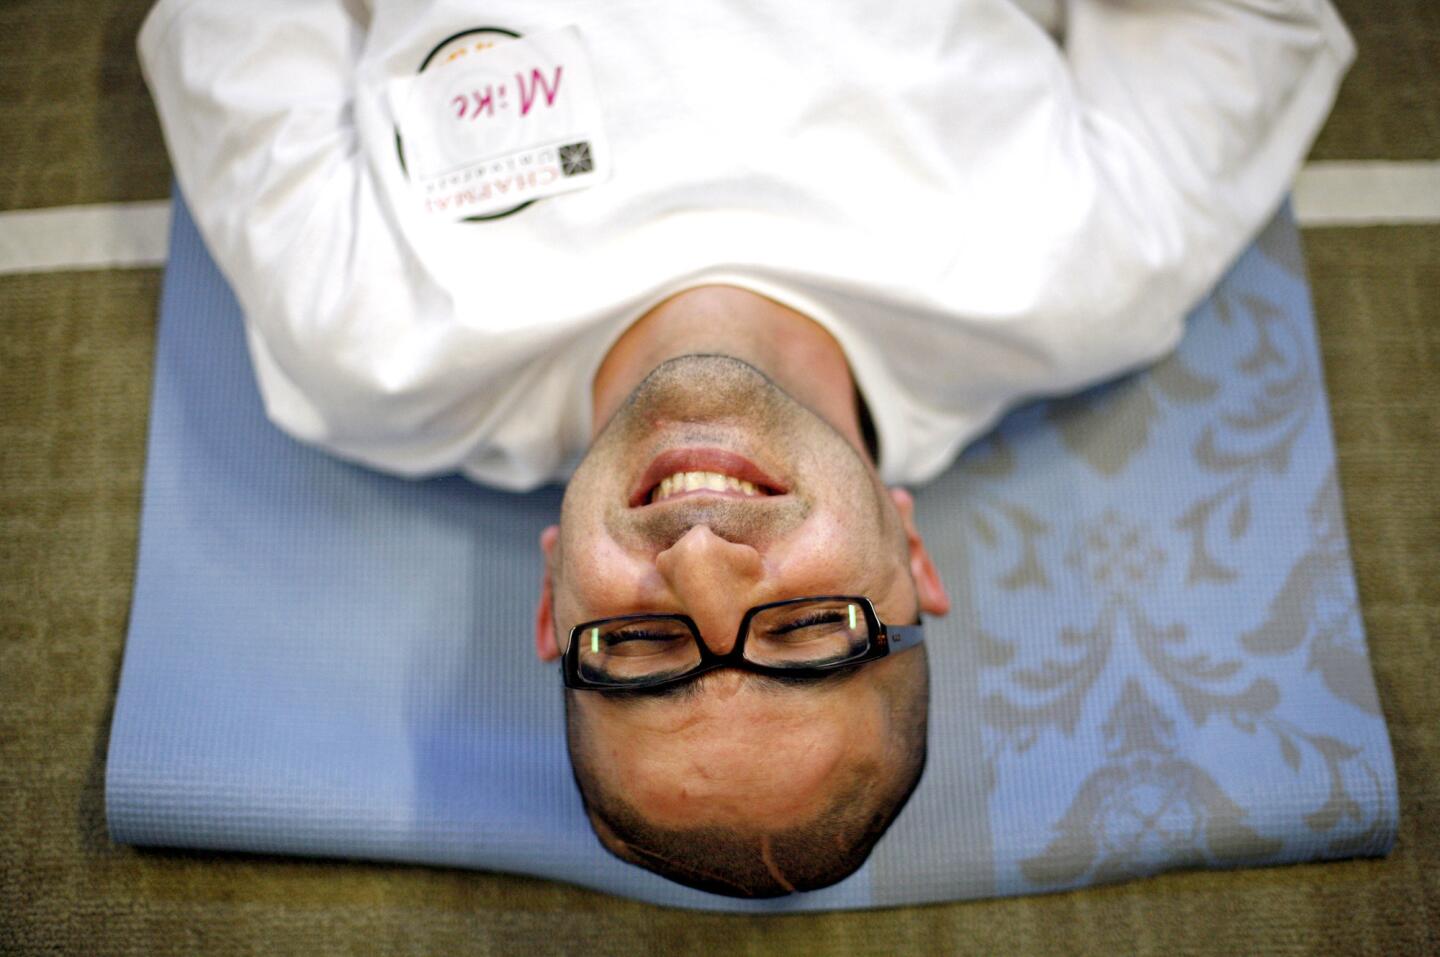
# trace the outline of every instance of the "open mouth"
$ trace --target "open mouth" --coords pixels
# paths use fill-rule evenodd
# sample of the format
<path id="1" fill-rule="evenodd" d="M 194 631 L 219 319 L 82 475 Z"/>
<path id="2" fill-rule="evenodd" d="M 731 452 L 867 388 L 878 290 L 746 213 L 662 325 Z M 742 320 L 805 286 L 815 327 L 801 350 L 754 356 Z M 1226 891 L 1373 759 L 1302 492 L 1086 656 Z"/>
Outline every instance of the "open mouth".
<path id="1" fill-rule="evenodd" d="M 651 504 L 668 499 L 687 492 L 704 491 L 737 493 L 745 497 L 758 497 L 766 494 L 751 482 L 716 472 L 689 471 L 676 473 L 664 479 L 650 491 L 646 501 Z"/>
<path id="2" fill-rule="evenodd" d="M 786 494 L 787 489 L 744 457 L 720 449 L 680 449 L 666 452 L 657 457 L 645 471 L 634 488 L 630 500 L 630 507 L 649 506 L 684 496 L 703 495 L 741 498 L 760 498 Z"/>

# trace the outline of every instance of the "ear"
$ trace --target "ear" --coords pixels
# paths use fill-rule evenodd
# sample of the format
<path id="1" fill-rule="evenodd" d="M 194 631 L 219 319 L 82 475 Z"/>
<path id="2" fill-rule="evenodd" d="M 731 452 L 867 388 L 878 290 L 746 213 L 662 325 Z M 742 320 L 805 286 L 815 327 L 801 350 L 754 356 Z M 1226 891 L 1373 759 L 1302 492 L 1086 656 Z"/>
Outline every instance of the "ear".
<path id="1" fill-rule="evenodd" d="M 918 532 L 914 516 L 914 499 L 906 489 L 892 488 L 889 492 L 901 518 L 907 541 L 910 571 L 917 590 L 921 610 L 928 615 L 943 616 L 950 610 L 950 602 L 944 586 Z"/>
<path id="2" fill-rule="evenodd" d="M 558 525 L 551 525 L 540 534 L 539 542 L 544 558 L 544 570 L 536 613 L 535 628 L 535 639 L 537 656 L 543 662 L 555 661 L 561 654 L 557 642 L 553 614 L 553 594 L 551 568 L 555 546 L 559 535 Z"/>

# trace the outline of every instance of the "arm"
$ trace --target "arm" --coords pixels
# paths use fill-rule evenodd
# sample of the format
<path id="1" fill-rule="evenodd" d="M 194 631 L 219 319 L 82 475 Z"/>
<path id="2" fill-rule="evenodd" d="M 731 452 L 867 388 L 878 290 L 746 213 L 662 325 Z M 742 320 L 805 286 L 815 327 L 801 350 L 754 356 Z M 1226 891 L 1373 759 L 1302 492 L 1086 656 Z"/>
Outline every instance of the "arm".
<path id="1" fill-rule="evenodd" d="M 1147 184 L 1187 253 L 1179 272 L 1189 300 L 1201 296 L 1276 210 L 1325 118 L 1354 51 L 1353 42 L 1327 0 L 1074 0 L 1069 4 L 1065 48 L 1091 151 L 1112 176 Z"/>
<path id="2" fill-rule="evenodd" d="M 357 0 L 164 1 L 149 15 L 138 44 L 179 182 L 211 252 L 241 303 L 253 363 L 268 416 L 286 432 L 337 454 L 405 475 L 454 469 L 457 446 L 470 446 L 492 426 L 463 378 L 487 375 L 486 336 L 473 331 L 462 339 L 456 324 L 441 321 L 452 309 L 402 238 L 360 143 L 356 125 L 357 66 L 367 30 L 367 13 Z"/>
<path id="3" fill-rule="evenodd" d="M 985 229 L 960 229 L 944 282 L 957 314 L 942 328 L 893 326 L 888 332 L 888 361 L 911 395 L 907 416 L 885 425 L 887 477 L 932 478 L 1010 406 L 1028 397 L 1066 394 L 1153 362 L 1175 348 L 1186 318 L 1275 211 L 1323 121 L 1353 54 L 1353 43 L 1327 0 L 1068 0 L 1063 46 L 1050 41 L 1010 0 L 972 0 L 955 55 L 955 87 L 965 93 L 947 115 L 946 134 L 961 163 L 942 222 L 985 223 Z"/>
<path id="4" fill-rule="evenodd" d="M 1354 53 L 1353 42 L 1327 0 L 1070 0 L 1064 52 L 1070 73 L 1078 127 L 1098 188 L 1108 195 L 1105 232 L 1124 257 L 1117 267 L 1136 276 L 1131 314 L 1116 317 L 1133 325 L 1112 327 L 1091 344 L 1076 344 L 1080 359 L 1131 331 L 1146 315 L 1167 318 L 1172 327 L 1147 343 L 1139 336 L 1137 361 L 1149 361 L 1168 351 L 1180 335 L 1180 317 L 1204 297 L 1279 206 L 1323 121 Z"/>

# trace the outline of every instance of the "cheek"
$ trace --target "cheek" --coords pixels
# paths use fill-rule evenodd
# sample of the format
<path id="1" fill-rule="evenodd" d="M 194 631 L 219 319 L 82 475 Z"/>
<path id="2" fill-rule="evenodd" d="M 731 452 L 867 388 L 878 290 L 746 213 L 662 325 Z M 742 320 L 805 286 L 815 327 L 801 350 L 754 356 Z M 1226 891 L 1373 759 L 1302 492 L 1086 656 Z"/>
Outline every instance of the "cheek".
<path id="1" fill-rule="evenodd" d="M 862 594 L 875 598 L 877 589 L 888 590 L 893 571 L 894 557 L 867 522 L 851 519 L 842 513 L 813 514 L 806 522 L 801 534 L 776 545 L 765 553 L 766 568 L 775 576 L 785 581 L 785 591 L 794 595 L 831 593 Z"/>
<path id="2" fill-rule="evenodd" d="M 663 588 L 663 582 L 653 565 L 627 552 L 606 535 L 566 537 L 560 574 L 554 584 L 556 613 L 563 626 L 585 619 L 617 614 L 654 606 L 657 593 Z"/>

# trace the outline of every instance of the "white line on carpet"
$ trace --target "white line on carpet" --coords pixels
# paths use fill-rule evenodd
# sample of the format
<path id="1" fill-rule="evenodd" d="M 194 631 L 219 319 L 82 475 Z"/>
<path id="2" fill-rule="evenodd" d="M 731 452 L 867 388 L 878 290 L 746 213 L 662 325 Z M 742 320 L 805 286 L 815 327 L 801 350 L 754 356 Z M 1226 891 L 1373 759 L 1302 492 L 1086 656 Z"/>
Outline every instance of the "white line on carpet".
<path id="1" fill-rule="evenodd" d="M 163 265 L 167 253 L 170 212 L 169 200 L 144 202 L 90 205 L 0 212 L 0 274 L 85 269 L 151 267 Z"/>
<path id="2" fill-rule="evenodd" d="M 1316 162 L 1303 167 L 1294 189 L 1294 204 L 1298 222 L 1305 227 L 1386 225 L 1440 223 L 1440 162 Z"/>
<path id="3" fill-rule="evenodd" d="M 0 212 L 0 274 L 84 269 L 157 267 L 165 263 L 170 213 L 168 200 Z M 1294 189 L 1294 208 L 1301 227 L 1353 226 L 1440 223 L 1440 162 L 1315 162 L 1302 169 Z"/>

